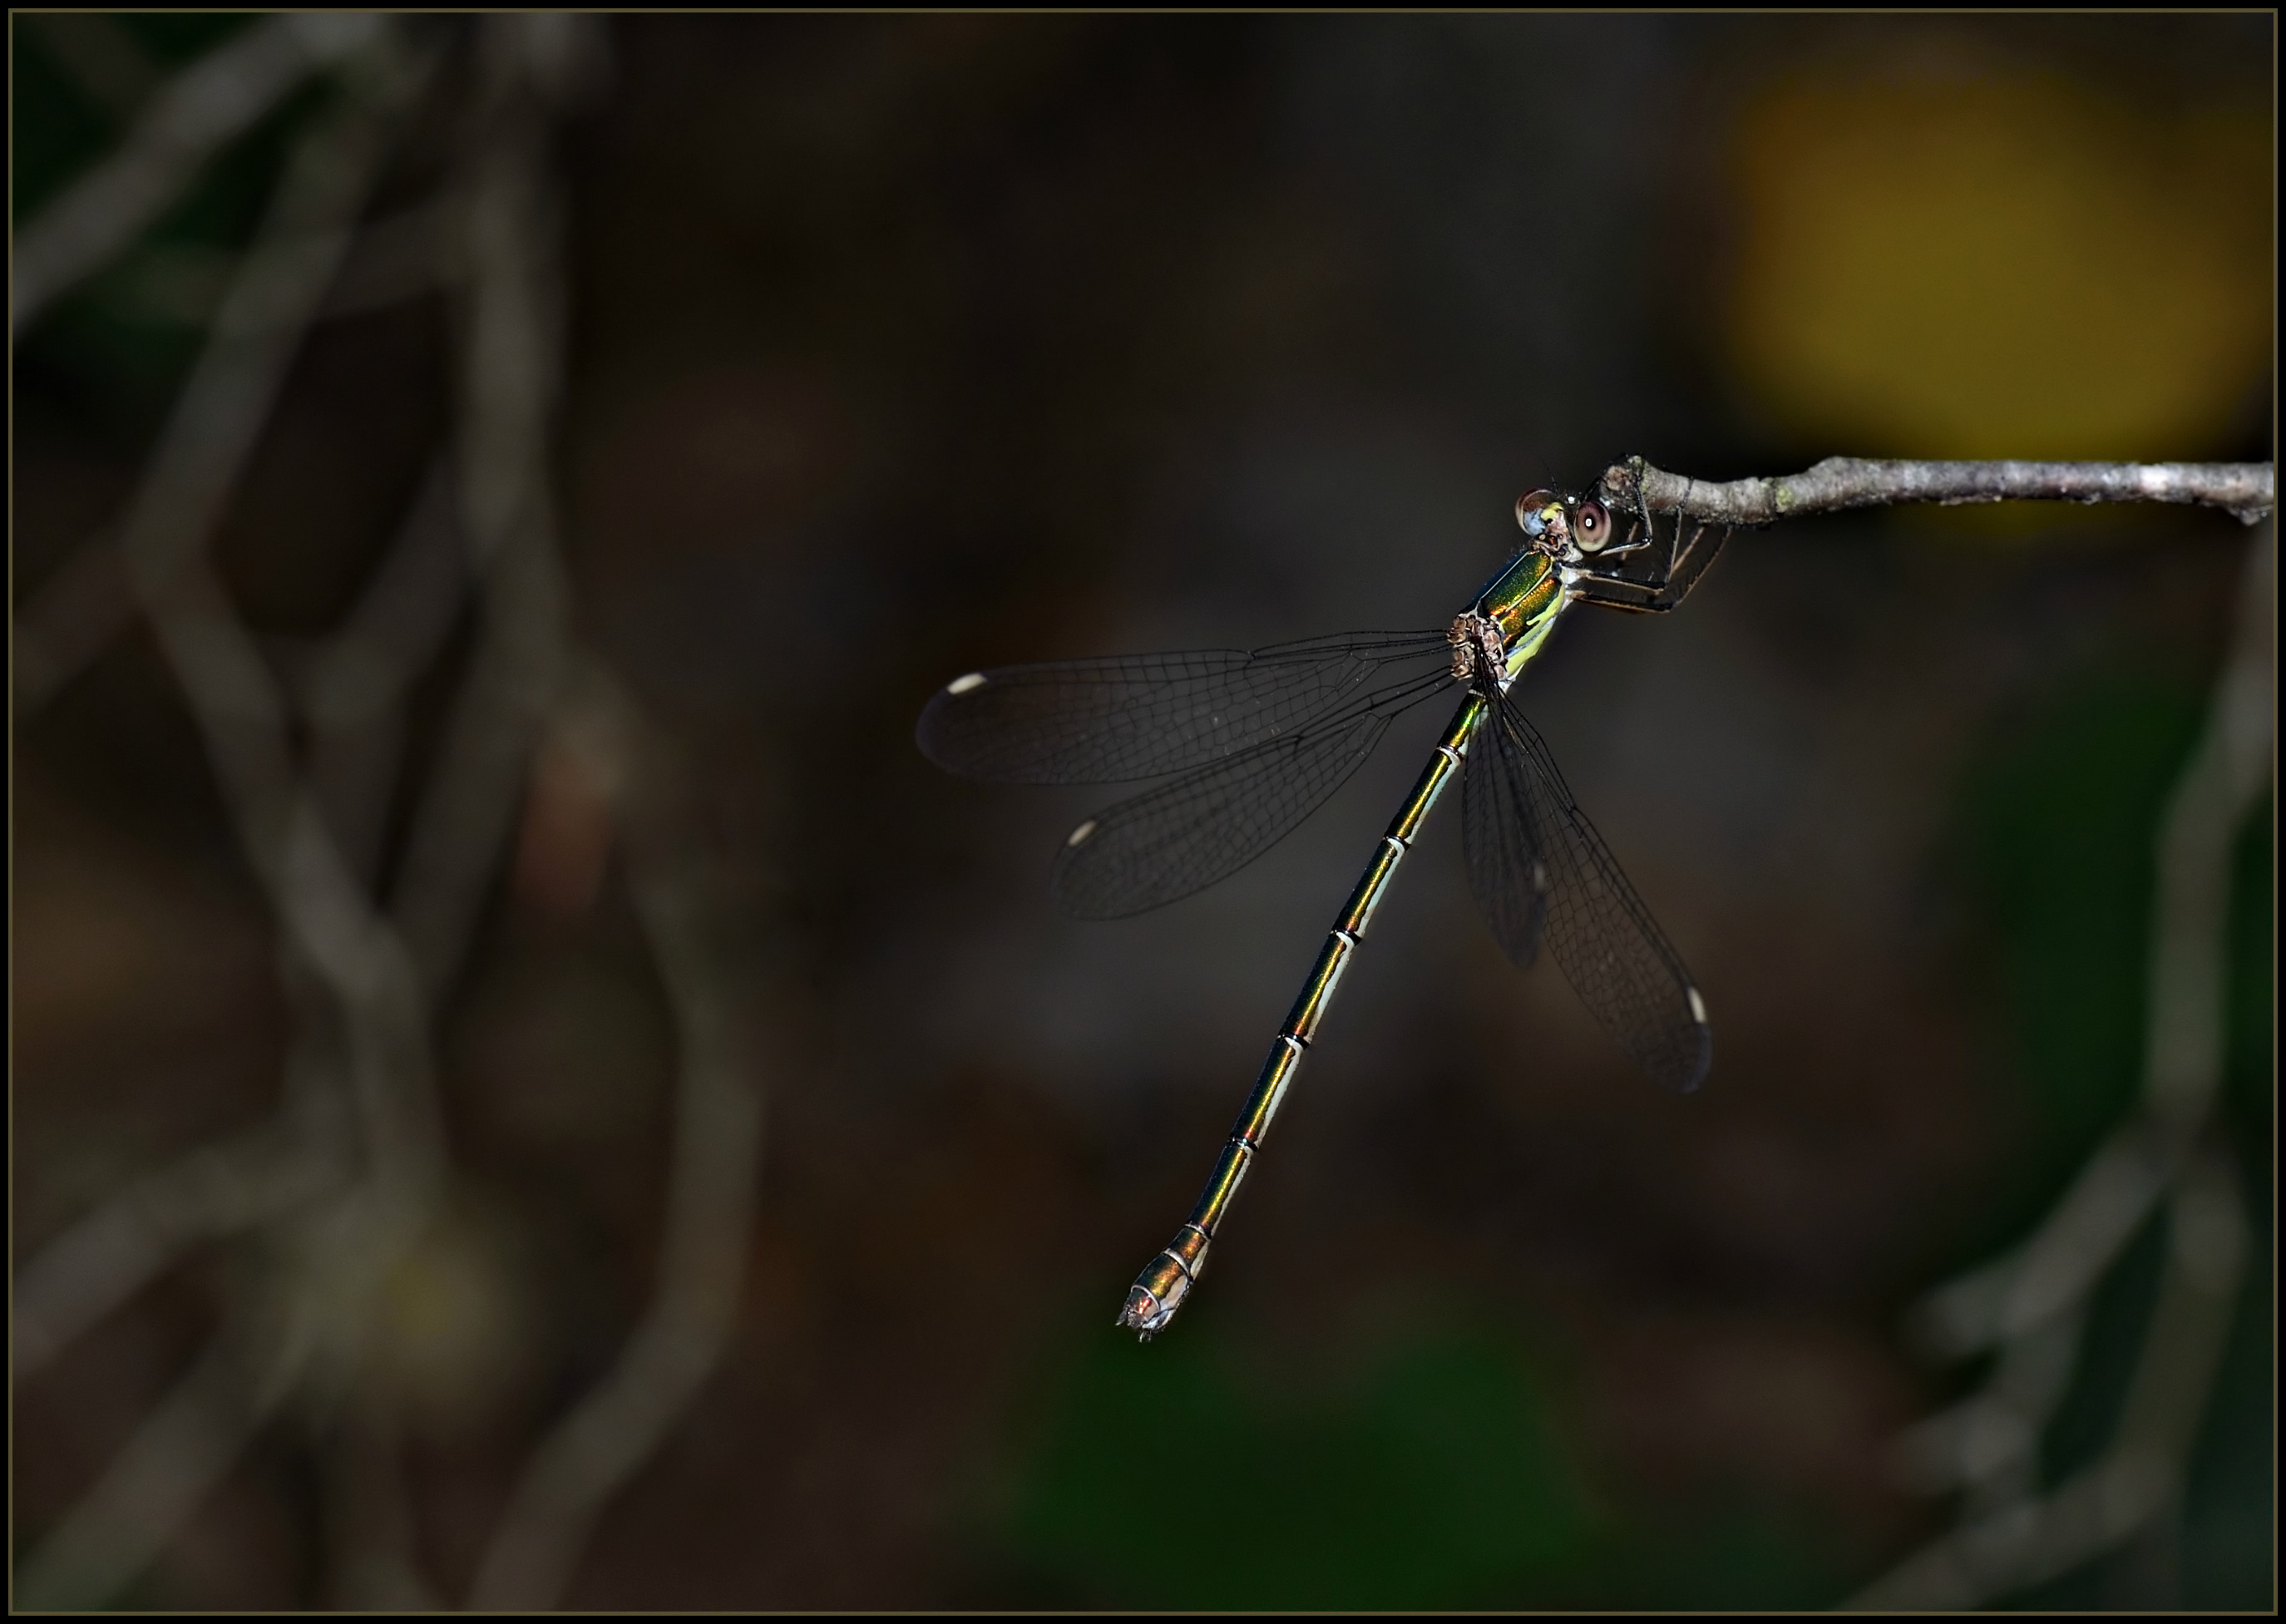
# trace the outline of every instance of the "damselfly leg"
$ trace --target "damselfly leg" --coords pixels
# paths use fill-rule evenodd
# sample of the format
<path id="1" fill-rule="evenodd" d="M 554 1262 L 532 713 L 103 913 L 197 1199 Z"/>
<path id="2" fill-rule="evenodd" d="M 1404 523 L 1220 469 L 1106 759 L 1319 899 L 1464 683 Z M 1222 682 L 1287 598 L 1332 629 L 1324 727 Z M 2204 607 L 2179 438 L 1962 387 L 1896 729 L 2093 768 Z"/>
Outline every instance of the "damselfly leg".
<path id="1" fill-rule="evenodd" d="M 1729 539 L 1729 529 L 1686 523 L 1678 510 L 1672 516 L 1672 528 L 1664 542 L 1660 541 L 1656 517 L 1638 489 L 1636 507 L 1625 539 L 1619 544 L 1588 553 L 1583 567 L 1570 573 L 1566 591 L 1573 599 L 1628 612 L 1665 613 L 1682 604 Z M 1655 567 L 1642 579 L 1609 568 L 1613 561 L 1647 553 L 1652 555 Z"/>

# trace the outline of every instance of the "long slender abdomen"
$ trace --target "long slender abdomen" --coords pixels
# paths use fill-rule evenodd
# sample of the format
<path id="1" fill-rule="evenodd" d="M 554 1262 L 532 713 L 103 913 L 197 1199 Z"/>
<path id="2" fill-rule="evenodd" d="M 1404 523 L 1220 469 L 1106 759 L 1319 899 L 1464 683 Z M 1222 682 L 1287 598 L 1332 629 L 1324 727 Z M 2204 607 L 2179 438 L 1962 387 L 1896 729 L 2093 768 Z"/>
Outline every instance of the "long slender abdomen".
<path id="1" fill-rule="evenodd" d="M 1485 701 L 1472 691 L 1462 704 L 1377 847 L 1322 947 L 1191 1216 L 1132 1285 L 1116 1322 L 1147 1339 L 1166 1327 L 1202 1273 L 1209 1248 L 1273 1122 L 1377 904 L 1431 808 L 1459 768 Z"/>

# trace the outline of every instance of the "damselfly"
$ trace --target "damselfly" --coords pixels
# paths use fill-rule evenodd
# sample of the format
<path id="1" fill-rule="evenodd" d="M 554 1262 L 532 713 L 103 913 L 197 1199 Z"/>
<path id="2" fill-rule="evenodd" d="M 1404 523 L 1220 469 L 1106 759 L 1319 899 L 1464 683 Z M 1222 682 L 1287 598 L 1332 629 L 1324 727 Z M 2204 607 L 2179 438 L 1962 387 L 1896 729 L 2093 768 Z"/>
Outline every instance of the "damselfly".
<path id="1" fill-rule="evenodd" d="M 1707 1005 L 1685 967 L 1569 792 L 1541 737 L 1510 698 L 1510 687 L 1573 603 L 1657 613 L 1680 603 L 1726 539 L 1677 524 L 1663 543 L 1645 509 L 1615 544 L 1613 515 L 1594 498 L 1534 491 L 1517 503 L 1525 544 L 1445 631 L 1338 635 L 1250 650 L 1205 650 L 1072 660 L 969 672 L 937 692 L 918 721 L 918 746 L 938 766 L 981 780 L 1051 784 L 1169 780 L 1088 818 L 1071 832 L 1054 863 L 1050 890 L 1066 912 L 1087 919 L 1129 916 L 1183 898 L 1231 874 L 1289 833 L 1362 764 L 1396 717 L 1457 684 L 1462 699 L 1331 929 L 1192 1215 L 1131 1287 L 1117 1320 L 1147 1339 L 1167 1326 L 1199 1277 L 1221 1221 L 1265 1137 L 1382 895 L 1449 779 L 1462 774 L 1465 859 L 1471 889 L 1499 945 L 1519 966 L 1531 964 L 1543 941 L 1587 1008 L 1644 1072 L 1673 1090 L 1695 1089 L 1712 1061 Z"/>

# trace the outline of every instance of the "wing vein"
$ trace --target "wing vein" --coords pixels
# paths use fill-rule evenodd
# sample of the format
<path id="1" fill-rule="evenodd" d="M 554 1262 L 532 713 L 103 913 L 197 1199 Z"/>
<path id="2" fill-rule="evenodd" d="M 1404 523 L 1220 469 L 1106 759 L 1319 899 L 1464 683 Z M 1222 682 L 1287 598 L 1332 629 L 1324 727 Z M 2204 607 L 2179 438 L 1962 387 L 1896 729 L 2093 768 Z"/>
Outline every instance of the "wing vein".
<path id="1" fill-rule="evenodd" d="M 1450 652 L 1443 632 L 1345 634 L 1251 650 L 1207 650 L 1057 662 L 971 672 L 939 691 L 922 713 L 916 737 L 924 755 L 949 771 L 990 781 L 1038 784 L 1114 783 L 1150 778 L 1210 765 L 1402 690 L 1430 660 L 1444 663 Z"/>
<path id="2" fill-rule="evenodd" d="M 1464 780 L 1464 832 L 1471 889 L 1497 941 L 1513 962 L 1528 965 L 1543 942 L 1585 1007 L 1647 1075 L 1667 1086 L 1684 1092 L 1699 1085 L 1711 1062 L 1711 1036 L 1687 968 L 1574 799 L 1541 737 L 1505 694 L 1499 694 L 1478 726 Z"/>

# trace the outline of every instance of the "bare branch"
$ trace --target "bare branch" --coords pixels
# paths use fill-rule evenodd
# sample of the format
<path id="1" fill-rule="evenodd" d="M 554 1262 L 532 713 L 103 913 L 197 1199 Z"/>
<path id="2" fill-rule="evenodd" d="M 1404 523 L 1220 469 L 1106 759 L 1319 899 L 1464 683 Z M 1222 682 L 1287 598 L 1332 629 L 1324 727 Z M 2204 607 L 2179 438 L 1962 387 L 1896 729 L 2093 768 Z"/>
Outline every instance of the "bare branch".
<path id="1" fill-rule="evenodd" d="M 1714 525 L 1763 525 L 1785 518 L 1857 508 L 1916 503 L 1955 505 L 2016 501 L 2058 501 L 2081 503 L 2149 502 L 2202 505 L 2224 509 L 2251 525 L 2267 515 L 2274 504 L 2274 464 L 2127 463 L 2029 461 L 1927 461 L 1828 458 L 1799 475 L 1709 483 L 1661 470 L 1638 456 L 1609 467 L 1598 483 L 1604 500 L 1618 511 L 1635 511 L 1640 507 Z"/>
<path id="2" fill-rule="evenodd" d="M 2077 1312 L 2097 1281 L 2163 1198 L 2174 1170 L 2179 1147 L 2140 1117 L 2120 1126 L 2089 1159 L 2034 1235 L 2011 1253 L 1949 1282 L 1929 1296 L 1914 1313 L 1916 1337 L 1931 1351 L 1951 1358 L 1967 1357 L 2033 1332 L 2060 1315 Z"/>
<path id="3" fill-rule="evenodd" d="M 2177 780 L 2157 839 L 2143 1093 L 2136 1114 L 2107 1140 L 2032 1238 L 2008 1257 L 1955 1280 L 1931 1295 L 1917 1313 L 1924 1338 L 1957 1356 L 1998 1346 L 2002 1356 L 1976 1394 L 1901 1439 L 1901 1465 L 1925 1489 L 1969 1488 L 1961 1524 L 1854 1598 L 1855 1607 L 1914 1611 L 1977 1606 L 2056 1576 L 2158 1525 L 2176 1505 L 2232 1317 L 2247 1250 L 2247 1217 L 2227 1156 L 2200 1143 L 2221 1080 L 2227 1013 L 2227 936 L 2235 837 L 2269 783 L 2274 737 L 2274 530 L 2265 529 L 2250 549 L 2233 651 L 2217 683 L 2201 742 Z M 2109 1447 L 2093 1466 L 2043 1496 L 2037 1478 L 2040 1442 L 2068 1388 L 2089 1300 L 2157 1203 L 2164 1202 L 2170 1245 L 2128 1395 Z"/>
<path id="4" fill-rule="evenodd" d="M 1991 1507 L 1909 1558 L 1847 1604 L 1854 1610 L 1917 1612 L 1969 1609 L 2053 1579 L 2126 1543 L 2175 1504 L 2231 1321 L 2249 1239 L 2243 1207 L 2227 1155 L 2209 1151 L 2192 1162 L 2170 1210 L 2170 1249 L 2143 1352 L 2113 1444 L 2096 1462 L 2043 1497 L 2028 1493 Z M 2037 1460 L 2038 1431 L 2021 1441 L 2027 1480 Z"/>
<path id="5" fill-rule="evenodd" d="M 2076 1302 L 2069 1310 L 2009 1340 L 1983 1388 L 1965 1400 L 1912 1427 L 1897 1442 L 1895 1457 L 1900 1477 L 1908 1487 L 1930 1494 L 1968 1489 L 1972 1513 L 2022 1501 L 2037 1492 L 2040 1446 L 2046 1423 L 2063 1399 L 2077 1368 L 2083 1317 Z"/>
<path id="6" fill-rule="evenodd" d="M 13 708 L 20 720 L 38 712 L 130 624 L 134 612 L 133 591 L 114 534 L 106 529 L 85 540 L 46 579 L 14 622 L 12 655 Z"/>
<path id="7" fill-rule="evenodd" d="M 448 1605 L 422 1577 L 417 1560 L 418 1540 L 403 1468 L 401 1429 L 394 1397 L 375 1384 L 345 1404 L 335 1447 L 329 1452 L 331 1522 L 340 1532 L 332 1560 L 330 1605 L 344 1610 L 395 1613 L 445 1611 Z"/>
<path id="8" fill-rule="evenodd" d="M 540 176 L 542 123 L 537 107 L 510 103 L 456 195 L 468 312 L 461 385 L 461 420 L 457 453 L 461 526 L 469 556 L 485 575 L 483 637 L 471 674 L 452 712 L 429 791 L 416 809 L 391 911 L 432 992 L 455 975 L 515 817 L 533 733 L 555 700 L 568 655 L 568 591 L 556 552 L 548 438 L 559 378 L 553 209 Z M 531 19 L 488 19 L 486 40 L 532 35 Z M 521 59 L 512 52 L 492 71 L 512 81 L 520 75 Z"/>
<path id="9" fill-rule="evenodd" d="M 63 1348 L 158 1276 L 188 1247 L 256 1226 L 308 1199 L 324 1186 L 327 1171 L 302 1147 L 267 1125 L 241 1139 L 197 1149 L 173 1166 L 132 1186 L 49 1242 L 16 1274 L 12 1293 L 13 1381 L 20 1383 L 39 1372 Z"/>
<path id="10" fill-rule="evenodd" d="M 357 101 L 315 132 L 297 151 L 256 244 L 248 253 L 218 315 L 216 329 L 176 405 L 146 477 L 122 525 L 122 543 L 140 595 L 163 600 L 175 568 L 200 553 L 259 435 L 283 375 L 340 263 L 353 220 L 379 162 L 383 122 L 372 106 Z"/>
<path id="11" fill-rule="evenodd" d="M 328 296 L 324 312 L 329 319 L 374 309 L 428 292 L 457 274 L 459 263 L 451 230 L 452 200 L 446 199 L 399 211 L 363 226 L 342 269 L 341 279 Z"/>
<path id="12" fill-rule="evenodd" d="M 470 674 L 453 706 L 437 763 L 416 809 L 391 903 L 391 914 L 432 994 L 455 979 L 512 829 L 532 738 L 559 681 L 564 646 L 565 594 L 558 564 L 537 541 L 512 544 L 493 565 L 484 595 L 484 635 Z"/>
<path id="13" fill-rule="evenodd" d="M 135 599 L 114 533 L 106 528 L 86 539 L 44 579 L 14 622 L 13 706 L 19 719 L 35 714 L 101 654 L 134 619 Z M 444 246 L 438 240 L 446 209 L 433 204 L 405 211 L 359 232 L 342 263 L 319 313 L 327 319 L 406 297 L 435 285 L 445 273 Z M 338 668 L 324 687 L 327 695 L 379 645 L 369 631 L 335 654 Z M 449 494 L 434 475 L 410 524 L 449 527 L 450 514 L 437 507 Z M 220 256 L 215 268 L 223 279 L 212 293 L 201 295 L 197 319 L 207 320 L 243 264 L 238 256 Z M 431 635 L 415 635 L 403 655 L 414 668 L 426 663 L 435 647 Z M 425 579 L 396 587 L 396 601 L 411 593 L 409 613 L 432 603 Z M 457 593 L 438 598 L 447 620 L 434 632 L 440 636 L 458 603 Z M 295 314 L 270 310 L 284 325 L 292 326 Z M 410 534 L 400 540 L 400 548 L 417 545 Z M 311 250 L 322 256 L 327 245 L 316 244 Z M 315 703 L 335 703 L 319 694 Z"/>
<path id="14" fill-rule="evenodd" d="M 2146 1106 L 2155 1118 L 2186 1140 L 2203 1125 L 2219 1085 L 2225 1057 L 2227 930 L 2234 847 L 2238 832 L 2270 784 L 2274 729 L 2275 528 L 2262 534 L 2252 548 L 2240 596 L 2234 650 L 2216 685 L 2206 728 L 2171 798 L 2158 842 L 2144 1064 Z"/>
<path id="15" fill-rule="evenodd" d="M 405 209 L 361 226 L 322 309 L 327 319 L 353 315 L 416 296 L 434 288 L 452 275 L 445 206 L 432 202 Z M 108 292 L 114 306 L 134 319 L 152 324 L 199 327 L 211 321 L 236 272 L 239 254 L 210 244 L 154 241 L 133 254 L 122 266 Z"/>
<path id="16" fill-rule="evenodd" d="M 308 773 L 311 789 L 342 854 L 362 884 L 370 886 L 378 864 L 389 808 L 402 762 L 404 701 L 408 688 L 438 655 L 466 597 L 469 582 L 453 504 L 454 484 L 447 460 L 440 456 L 432 466 L 392 546 L 341 628 L 318 649 L 303 674 L 296 699 L 310 724 Z"/>
<path id="17" fill-rule="evenodd" d="M 760 1091 L 734 1034 L 733 997 L 705 923 L 709 888 L 667 807 L 666 763 L 618 688 L 594 666 L 572 688 L 566 593 L 554 550 L 546 444 L 560 373 L 554 205 L 540 165 L 542 107 L 576 93 L 595 59 L 591 42 L 555 18 L 494 19 L 481 35 L 498 99 L 493 140 L 465 189 L 464 286 L 469 302 L 460 453 L 463 523 L 472 555 L 485 567 L 485 642 L 452 723 L 432 792 L 417 817 L 396 908 L 433 987 L 453 973 L 524 785 L 531 740 L 548 716 L 601 784 L 620 791 L 635 899 L 675 1015 L 681 1058 L 667 1217 L 655 1298 L 617 1365 L 545 1439 L 526 1468 L 485 1556 L 473 1590 L 477 1606 L 544 1607 L 558 1599 L 602 1508 L 666 1437 L 719 1360 L 731 1329 L 744 1273 L 762 1122 Z"/>
<path id="18" fill-rule="evenodd" d="M 381 26 L 348 102 L 303 140 L 130 507 L 120 543 L 131 583 L 188 702 L 245 851 L 296 961 L 316 975 L 303 1005 L 305 1045 L 339 1030 L 342 1073 L 359 1129 L 365 1178 L 271 1236 L 283 1276 L 270 1305 L 237 1303 L 205 1363 L 165 1401 L 30 1562 L 30 1585 L 51 1605 L 99 1605 L 141 1572 L 233 1460 L 256 1426 L 291 1393 L 321 1407 L 347 1380 L 381 1283 L 423 1225 L 443 1171 L 442 1145 L 430 1085 L 425 1004 L 404 946 L 374 911 L 294 771 L 285 699 L 205 556 L 210 537 L 327 283 L 385 148 L 389 125 L 424 81 L 429 62 L 392 73 L 395 35 Z M 46 1294 L 83 1324 L 186 1239 L 184 1222 L 136 1232 L 131 1210 L 99 1215 L 75 1260 L 108 1265 L 69 1289 L 51 1280 Z M 51 1334 L 73 1329 L 61 1311 L 48 1317 Z"/>
<path id="19" fill-rule="evenodd" d="M 312 73 L 353 54 L 376 37 L 377 19 L 357 13 L 312 12 L 275 16 L 257 22 L 184 71 L 155 97 L 120 150 L 29 221 L 17 235 L 12 268 L 12 332 L 20 333 L 54 299 L 124 248 L 182 190 L 212 154 L 251 127 Z"/>
<path id="20" fill-rule="evenodd" d="M 390 1080 L 408 1068 L 426 1079 L 425 1037 L 417 989 L 392 934 L 375 920 L 344 863 L 295 783 L 282 695 L 204 559 L 205 544 L 259 432 L 293 352 L 338 264 L 347 230 L 378 167 L 390 112 L 414 91 L 414 80 L 398 76 L 379 106 L 359 98 L 310 137 L 294 160 L 256 248 L 249 254 L 210 343 L 192 375 L 127 519 L 122 544 L 138 595 L 198 721 L 248 856 L 288 930 L 338 996 L 358 1037 L 356 1066 L 377 1152 L 428 1139 Z"/>
<path id="21" fill-rule="evenodd" d="M 274 916 L 297 1031 L 284 1109 L 260 1146 L 203 1154 L 99 1210 L 41 1257 L 19 1281 L 38 1363 L 201 1240 L 253 1226 L 254 1287 L 235 1297 L 199 1372 L 166 1399 L 28 1564 L 38 1596 L 82 1606 L 111 1600 L 157 1557 L 264 1422 L 290 1402 L 312 1427 L 336 1508 L 327 1581 L 344 1602 L 395 1606 L 434 1604 L 414 1549 L 390 1397 L 359 1378 L 391 1274 L 433 1218 L 448 1158 L 431 1089 L 428 995 L 455 977 L 524 789 L 532 742 L 548 720 L 623 788 L 647 733 L 599 670 L 569 695 L 568 591 L 555 549 L 548 444 L 561 379 L 556 221 L 545 158 L 549 124 L 602 71 L 598 41 L 580 19 L 501 17 L 469 31 L 478 61 L 469 106 L 471 159 L 442 200 L 358 238 L 382 270 L 359 291 L 351 229 L 383 146 L 374 75 L 345 63 L 351 99 L 301 143 L 252 249 L 230 260 L 209 341 L 122 524 L 119 536 L 68 565 L 77 598 L 43 594 L 34 624 L 56 627 L 28 667 L 44 699 L 124 621 L 123 596 L 146 616 L 183 690 L 243 847 Z M 658 1291 L 620 1361 L 536 1452 L 486 1559 L 480 1593 L 552 1599 L 563 1588 L 601 1509 L 669 1434 L 719 1360 L 737 1318 L 756 1179 L 762 1103 L 707 916 L 711 888 L 682 833 L 630 796 L 635 896 L 676 1018 L 682 1063 Z M 207 551 L 296 349 L 314 320 L 365 297 L 396 296 L 451 273 L 461 294 L 459 436 L 351 614 L 322 644 L 282 643 L 267 657 L 222 587 Z M 373 905 L 371 822 L 399 770 L 398 725 L 406 684 L 436 660 L 473 576 L 481 581 L 481 639 L 416 811 L 390 921 Z M 289 712 L 310 723 L 307 758 L 297 763 Z"/>
<path id="22" fill-rule="evenodd" d="M 2169 1250 L 2142 1361 L 2123 1407 L 2115 1449 L 2121 1455 L 2147 1462 L 2179 1491 L 2231 1321 L 2249 1249 L 2250 1231 L 2236 1175 L 2228 1155 L 2210 1147 L 2190 1162 L 2170 1210 Z"/>
<path id="23" fill-rule="evenodd" d="M 25 1558 L 19 1571 L 15 1604 L 29 1610 L 78 1611 L 102 1607 L 139 1575 L 230 1469 L 283 1392 L 279 1384 L 253 1379 L 241 1350 L 227 1336 L 217 1339 L 146 1420 L 93 1488 Z"/>
<path id="24" fill-rule="evenodd" d="M 611 1497 L 665 1440 L 721 1359 L 732 1329 L 743 1284 L 759 1171 L 764 1108 L 760 1076 L 737 1037 L 737 990 L 720 963 L 720 945 L 709 939 L 706 901 L 713 890 L 657 787 L 674 777 L 656 748 L 641 749 L 642 721 L 596 670 L 588 674 L 584 701 L 564 723 L 606 782 L 650 784 L 649 806 L 634 808 L 630 861 L 635 897 L 674 1011 L 681 1057 L 666 1220 L 653 1301 L 616 1366 L 543 1440 L 521 1479 L 481 1566 L 469 1604 L 483 1610 L 530 1611 L 557 1606 L 594 1523 Z"/>

